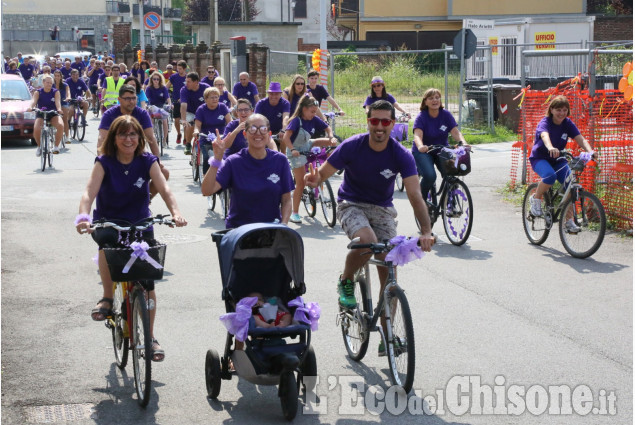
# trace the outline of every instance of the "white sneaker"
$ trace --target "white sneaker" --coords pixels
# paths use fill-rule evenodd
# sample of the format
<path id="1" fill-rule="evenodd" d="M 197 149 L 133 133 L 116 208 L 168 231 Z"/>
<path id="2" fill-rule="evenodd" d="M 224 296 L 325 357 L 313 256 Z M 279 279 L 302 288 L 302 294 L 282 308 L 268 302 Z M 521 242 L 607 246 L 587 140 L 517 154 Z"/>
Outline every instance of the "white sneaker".
<path id="1" fill-rule="evenodd" d="M 297 213 L 293 213 L 290 217 L 290 219 L 289 220 L 294 223 L 301 223 L 302 221 L 302 217 Z"/>
<path id="2" fill-rule="evenodd" d="M 36 157 L 40 157 L 42 153 L 42 151 L 41 147 L 37 147 L 36 152 Z"/>
<path id="3" fill-rule="evenodd" d="M 530 213 L 534 216 L 539 217 L 543 216 L 543 212 L 541 206 L 541 200 L 539 199 L 535 199 L 533 194 L 530 198 Z"/>
<path id="4" fill-rule="evenodd" d="M 573 219 L 568 219 L 565 224 L 565 228 L 568 233 L 575 234 L 579 233 L 582 229 L 580 227 L 576 225 Z"/>
<path id="5" fill-rule="evenodd" d="M 52 149 L 52 153 L 55 154 L 59 154 L 60 150 L 58 146 L 56 146 Z"/>

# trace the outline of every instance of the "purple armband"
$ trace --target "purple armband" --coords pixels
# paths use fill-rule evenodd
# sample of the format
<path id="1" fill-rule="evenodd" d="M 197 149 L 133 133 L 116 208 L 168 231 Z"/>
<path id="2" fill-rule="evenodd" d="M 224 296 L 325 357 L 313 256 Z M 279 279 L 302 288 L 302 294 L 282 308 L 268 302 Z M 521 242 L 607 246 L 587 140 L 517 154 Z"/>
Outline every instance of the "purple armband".
<path id="1" fill-rule="evenodd" d="M 89 214 L 78 214 L 75 219 L 74 223 L 76 226 L 80 223 L 83 222 L 87 222 L 90 224 L 92 224 L 92 219 Z"/>
<path id="2" fill-rule="evenodd" d="M 212 158 L 209 158 L 208 163 L 210 166 L 210 167 L 214 167 L 218 169 L 222 165 L 223 161 L 222 160 L 218 160 L 214 157 L 210 157 Z"/>

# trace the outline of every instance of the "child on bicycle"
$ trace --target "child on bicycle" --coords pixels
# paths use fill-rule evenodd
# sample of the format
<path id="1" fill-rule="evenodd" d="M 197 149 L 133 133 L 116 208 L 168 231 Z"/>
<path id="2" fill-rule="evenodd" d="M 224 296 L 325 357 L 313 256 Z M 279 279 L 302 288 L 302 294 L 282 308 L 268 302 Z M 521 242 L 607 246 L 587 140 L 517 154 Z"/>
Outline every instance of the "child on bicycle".
<path id="1" fill-rule="evenodd" d="M 571 171 L 565 158 L 560 158 L 560 150 L 564 149 L 569 138 L 573 139 L 579 146 L 587 152 L 593 153 L 591 146 L 572 121 L 568 117 L 570 113 L 570 105 L 568 100 L 563 94 L 553 98 L 550 103 L 545 116 L 539 123 L 536 130 L 534 144 L 529 158 L 533 171 L 541 177 L 541 181 L 538 186 L 534 195 L 530 198 L 531 214 L 535 216 L 543 216 L 541 204 L 544 193 L 555 183 L 556 179 L 563 185 Z M 574 222 L 571 216 L 566 218 L 565 228 L 572 233 L 576 233 L 581 230 Z"/>

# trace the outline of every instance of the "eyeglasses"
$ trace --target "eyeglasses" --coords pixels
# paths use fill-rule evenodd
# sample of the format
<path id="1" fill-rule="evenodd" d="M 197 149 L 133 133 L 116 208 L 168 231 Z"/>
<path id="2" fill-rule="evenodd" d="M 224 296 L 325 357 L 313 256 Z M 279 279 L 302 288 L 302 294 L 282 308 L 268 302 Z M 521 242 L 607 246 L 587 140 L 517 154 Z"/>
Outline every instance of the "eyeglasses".
<path id="1" fill-rule="evenodd" d="M 219 96 L 208 96 L 208 98 L 206 99 L 211 100 L 219 100 Z"/>
<path id="2" fill-rule="evenodd" d="M 206 71 L 210 74 L 215 72 L 213 70 L 210 70 Z"/>
<path id="3" fill-rule="evenodd" d="M 139 134 L 135 132 L 131 132 L 129 133 L 121 133 L 117 134 L 117 137 L 124 139 L 128 138 L 129 139 L 137 139 L 139 136 Z"/>
<path id="4" fill-rule="evenodd" d="M 382 87 L 385 85 L 381 84 L 373 84 L 372 87 L 374 88 L 378 87 Z"/>
<path id="5" fill-rule="evenodd" d="M 391 125 L 394 121 L 391 119 L 390 119 L 369 118 L 368 117 L 368 122 L 373 126 L 377 126 L 381 121 L 381 123 L 383 127 L 387 127 Z"/>
<path id="6" fill-rule="evenodd" d="M 295 85 L 304 86 L 305 84 L 306 83 L 296 82 Z"/>
<path id="7" fill-rule="evenodd" d="M 261 135 L 265 135 L 268 134 L 269 130 L 270 129 L 266 126 L 257 127 L 255 126 L 250 126 L 246 131 L 251 134 L 255 134 L 258 131 Z"/>
<path id="8" fill-rule="evenodd" d="M 134 96 L 130 97 L 121 97 L 120 99 L 127 101 L 136 101 L 137 96 Z"/>
<path id="9" fill-rule="evenodd" d="M 158 78 L 153 78 L 152 81 L 162 81 Z"/>
<path id="10" fill-rule="evenodd" d="M 237 109 L 237 112 L 242 113 L 247 113 L 251 111 L 251 109 L 249 108 L 241 108 Z"/>

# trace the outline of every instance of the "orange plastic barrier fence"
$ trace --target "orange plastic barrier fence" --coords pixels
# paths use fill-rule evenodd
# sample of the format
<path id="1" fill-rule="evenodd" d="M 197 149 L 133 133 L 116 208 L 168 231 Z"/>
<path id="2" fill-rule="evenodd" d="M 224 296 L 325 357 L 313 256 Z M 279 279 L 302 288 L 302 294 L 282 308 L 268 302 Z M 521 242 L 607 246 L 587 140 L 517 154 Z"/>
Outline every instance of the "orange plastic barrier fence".
<path id="1" fill-rule="evenodd" d="M 571 106 L 570 117 L 598 155 L 598 167 L 587 166 L 580 177 L 581 184 L 600 198 L 604 206 L 610 223 L 617 229 L 633 229 L 633 100 L 624 101 L 624 94 L 617 90 L 598 90 L 592 98 L 587 90 L 581 90 L 580 78 L 576 77 L 562 83 L 556 87 L 541 91 L 523 89 L 521 107 L 521 119 L 519 125 L 519 140 L 513 145 L 510 178 L 512 187 L 522 182 L 523 158 L 525 158 L 526 183 L 539 182 L 539 178 L 532 170 L 528 160 L 535 138 L 535 131 L 539 122 L 545 115 L 549 103 L 555 95 L 566 95 Z M 576 155 L 580 150 L 576 142 L 569 140 L 568 146 Z"/>

